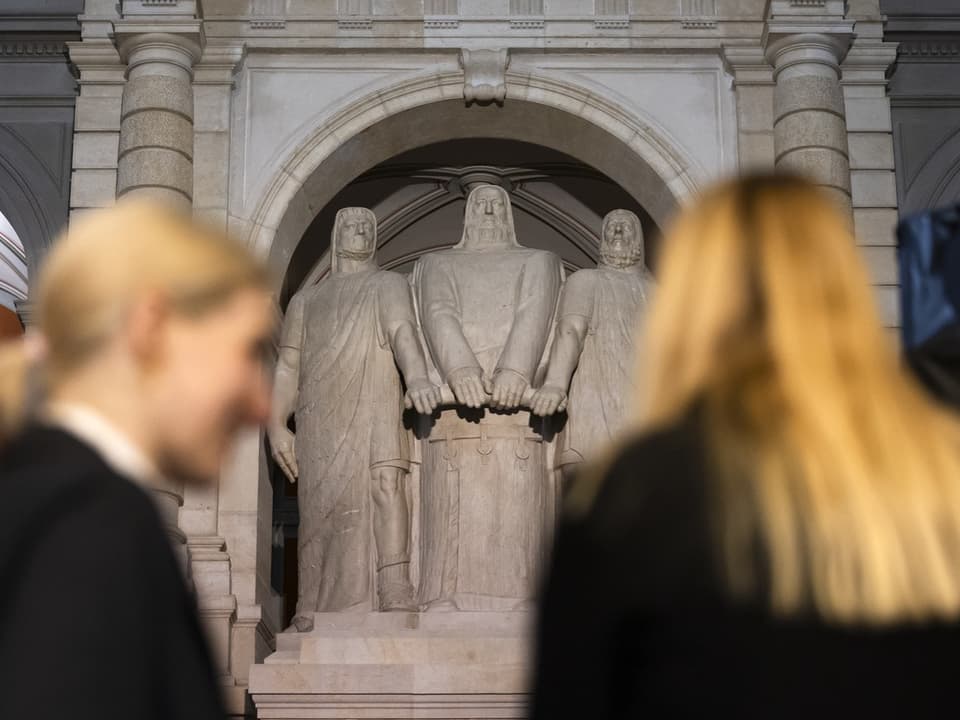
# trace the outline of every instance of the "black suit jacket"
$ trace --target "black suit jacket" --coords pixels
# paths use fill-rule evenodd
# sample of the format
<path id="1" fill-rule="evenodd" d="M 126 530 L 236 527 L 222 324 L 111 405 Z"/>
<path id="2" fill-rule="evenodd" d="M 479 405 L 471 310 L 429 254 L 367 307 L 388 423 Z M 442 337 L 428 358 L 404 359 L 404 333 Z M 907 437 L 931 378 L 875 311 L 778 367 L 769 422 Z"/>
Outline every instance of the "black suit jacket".
<path id="1" fill-rule="evenodd" d="M 192 597 L 188 593 L 165 532 L 150 498 L 135 484 L 111 470 L 94 450 L 63 431 L 35 426 L 26 431 L 0 454 L 0 717 L 9 720 L 29 719 L 42 720 L 164 720 L 224 718 L 219 693 Z"/>
<path id="2" fill-rule="evenodd" d="M 957 664 L 960 653 L 960 624 L 893 625 L 881 629 L 828 625 L 813 615 L 785 620 L 771 615 L 763 596 L 731 603 L 718 576 L 711 522 L 712 486 L 715 476 L 706 457 L 701 424 L 695 412 L 676 426 L 637 440 L 624 449 L 608 472 L 587 515 L 562 522 L 541 605 L 532 715 L 537 720 L 569 718 L 696 718 L 719 717 L 774 720 L 825 718 L 922 718 L 957 717 L 960 698 Z"/>

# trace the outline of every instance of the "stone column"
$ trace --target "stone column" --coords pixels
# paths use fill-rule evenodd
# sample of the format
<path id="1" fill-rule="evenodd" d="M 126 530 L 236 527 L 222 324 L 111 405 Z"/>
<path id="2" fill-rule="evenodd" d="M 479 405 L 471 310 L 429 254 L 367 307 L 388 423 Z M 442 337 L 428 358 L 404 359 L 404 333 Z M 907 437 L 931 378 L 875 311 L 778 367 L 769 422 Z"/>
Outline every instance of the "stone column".
<path id="1" fill-rule="evenodd" d="M 169 29 L 164 25 L 154 28 L 138 24 L 117 28 L 118 44 L 122 56 L 128 63 L 127 80 L 122 100 L 117 187 L 117 197 L 134 193 L 144 193 L 189 209 L 193 200 L 194 104 L 191 69 L 201 53 L 199 26 L 187 23 L 186 32 L 158 32 L 148 31 Z"/>
<path id="2" fill-rule="evenodd" d="M 776 168 L 804 175 L 825 188 L 849 211 L 851 203 L 850 168 L 844 101 L 840 83 L 840 65 L 850 44 L 852 23 L 822 28 L 791 25 L 768 26 L 765 41 L 766 57 L 774 68 L 774 147 Z M 810 32 L 811 28 L 823 31 Z"/>

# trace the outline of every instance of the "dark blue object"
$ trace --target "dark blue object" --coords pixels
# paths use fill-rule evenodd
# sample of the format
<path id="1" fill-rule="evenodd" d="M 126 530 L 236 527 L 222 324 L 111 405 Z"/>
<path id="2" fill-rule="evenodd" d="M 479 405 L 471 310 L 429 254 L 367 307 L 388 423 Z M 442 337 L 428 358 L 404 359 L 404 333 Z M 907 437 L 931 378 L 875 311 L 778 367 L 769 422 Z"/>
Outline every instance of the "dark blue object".
<path id="1" fill-rule="evenodd" d="M 908 351 L 921 345 L 949 326 L 960 322 L 960 204 L 951 207 L 914 214 L 903 219 L 897 229 L 901 291 L 902 325 L 904 347 Z"/>

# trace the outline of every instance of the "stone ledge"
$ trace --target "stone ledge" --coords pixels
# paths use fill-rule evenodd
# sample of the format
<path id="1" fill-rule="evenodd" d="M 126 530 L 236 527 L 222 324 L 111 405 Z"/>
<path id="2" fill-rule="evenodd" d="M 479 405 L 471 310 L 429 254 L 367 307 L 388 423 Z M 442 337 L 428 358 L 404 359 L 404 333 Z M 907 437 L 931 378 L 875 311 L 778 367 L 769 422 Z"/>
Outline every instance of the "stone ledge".
<path id="1" fill-rule="evenodd" d="M 532 618 L 528 613 L 317 613 L 314 630 L 308 633 L 282 633 L 277 636 L 277 652 L 251 668 L 249 689 L 260 718 L 524 718 L 527 706 L 529 636 Z"/>

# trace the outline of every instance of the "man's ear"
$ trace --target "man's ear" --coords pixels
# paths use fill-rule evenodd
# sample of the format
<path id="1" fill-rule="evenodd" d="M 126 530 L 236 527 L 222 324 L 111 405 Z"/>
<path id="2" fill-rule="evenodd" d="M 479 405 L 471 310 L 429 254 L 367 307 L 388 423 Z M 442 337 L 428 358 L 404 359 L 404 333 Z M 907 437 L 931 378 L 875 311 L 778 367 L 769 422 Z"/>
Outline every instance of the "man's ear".
<path id="1" fill-rule="evenodd" d="M 141 363 L 148 366 L 154 365 L 164 353 L 164 335 L 170 316 L 170 306 L 168 297 L 162 292 L 155 290 L 146 290 L 138 296 L 130 310 L 127 322 L 127 337 L 132 354 Z"/>

